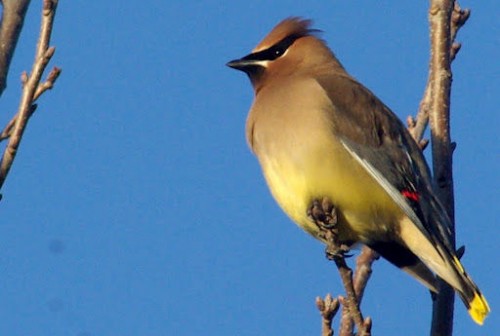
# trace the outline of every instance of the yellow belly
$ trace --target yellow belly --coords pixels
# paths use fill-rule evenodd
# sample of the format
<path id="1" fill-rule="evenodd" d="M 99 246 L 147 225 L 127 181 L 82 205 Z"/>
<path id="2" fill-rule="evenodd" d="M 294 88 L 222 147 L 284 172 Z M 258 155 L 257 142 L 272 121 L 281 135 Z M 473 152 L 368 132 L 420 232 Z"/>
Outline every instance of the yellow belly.
<path id="1" fill-rule="evenodd" d="M 305 230 L 317 238 L 319 230 L 313 222 L 307 217 L 307 211 L 313 200 L 328 197 L 337 209 L 339 216 L 339 238 L 344 241 L 356 241 L 367 242 L 367 237 L 383 239 L 386 233 L 392 229 L 398 218 L 402 215 L 401 211 L 388 195 L 369 174 L 350 155 L 341 145 L 328 143 L 328 145 L 309 151 L 298 161 L 290 157 L 289 153 L 277 152 L 272 155 L 262 159 L 261 163 L 266 180 L 275 199 L 290 218 Z"/>

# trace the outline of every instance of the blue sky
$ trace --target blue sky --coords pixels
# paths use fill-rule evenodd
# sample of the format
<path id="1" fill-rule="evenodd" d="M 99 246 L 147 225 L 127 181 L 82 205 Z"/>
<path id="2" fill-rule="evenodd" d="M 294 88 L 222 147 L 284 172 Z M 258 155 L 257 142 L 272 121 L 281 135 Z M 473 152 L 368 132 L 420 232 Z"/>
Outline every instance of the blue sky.
<path id="1" fill-rule="evenodd" d="M 0 335 L 18 336 L 59 335 L 91 336 L 108 335 L 320 335 L 320 318 L 314 304 L 315 296 L 343 292 L 336 269 L 324 259 L 323 246 L 296 227 L 280 210 L 268 193 L 257 163 L 245 144 L 244 125 L 253 94 L 247 77 L 224 66 L 227 61 L 247 54 L 278 21 L 293 14 L 310 18 L 348 70 L 373 91 L 402 118 L 415 113 L 426 83 L 428 55 L 427 2 L 349 1 L 300 2 L 234 1 L 223 4 L 218 1 L 110 1 L 60 1 L 52 43 L 58 48 L 52 64 L 64 68 L 54 90 L 45 94 L 24 138 L 16 161 L 2 193 L 0 231 Z M 497 1 L 462 2 L 472 7 L 472 17 L 458 35 L 463 47 L 453 65 L 452 137 L 458 144 L 454 159 L 458 245 L 467 245 L 463 262 L 486 296 L 493 311 L 483 327 L 475 326 L 458 300 L 456 306 L 455 335 L 494 335 L 500 333 L 500 300 L 497 235 L 499 183 L 498 107 L 500 32 Z M 363 302 L 363 312 L 374 319 L 373 335 L 427 335 L 432 305 L 427 289 L 383 260 L 377 262 Z M 0 122 L 4 125 L 18 105 L 20 72 L 31 67 L 39 23 L 40 1 L 33 0 L 10 73 L 8 89 L 0 101 Z"/>

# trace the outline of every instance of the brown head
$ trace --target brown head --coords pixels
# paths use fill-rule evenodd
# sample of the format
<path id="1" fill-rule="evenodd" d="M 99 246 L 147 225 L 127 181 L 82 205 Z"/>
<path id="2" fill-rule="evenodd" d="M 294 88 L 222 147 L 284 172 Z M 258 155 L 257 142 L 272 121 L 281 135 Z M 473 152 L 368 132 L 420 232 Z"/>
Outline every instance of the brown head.
<path id="1" fill-rule="evenodd" d="M 277 78 L 293 75 L 312 75 L 323 72 L 344 70 L 324 41 L 317 36 L 320 31 L 315 29 L 310 29 L 312 21 L 303 19 L 296 17 L 291 17 L 282 21 L 254 48 L 252 52 L 240 59 L 234 60 L 227 63 L 229 67 L 245 72 L 249 77 L 256 91 L 257 91 L 268 81 Z"/>

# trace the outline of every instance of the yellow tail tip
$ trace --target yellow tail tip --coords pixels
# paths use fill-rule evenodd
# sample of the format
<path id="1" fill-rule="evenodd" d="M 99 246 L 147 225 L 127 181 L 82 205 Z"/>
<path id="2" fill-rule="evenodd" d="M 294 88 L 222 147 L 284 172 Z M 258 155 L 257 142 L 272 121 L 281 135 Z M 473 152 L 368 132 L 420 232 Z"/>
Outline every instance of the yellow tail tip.
<path id="1" fill-rule="evenodd" d="M 468 310 L 471 317 L 477 324 L 482 325 L 485 319 L 489 313 L 490 309 L 486 300 L 483 296 L 482 294 L 478 293 L 477 292 L 472 301 L 469 302 L 470 306 Z"/>

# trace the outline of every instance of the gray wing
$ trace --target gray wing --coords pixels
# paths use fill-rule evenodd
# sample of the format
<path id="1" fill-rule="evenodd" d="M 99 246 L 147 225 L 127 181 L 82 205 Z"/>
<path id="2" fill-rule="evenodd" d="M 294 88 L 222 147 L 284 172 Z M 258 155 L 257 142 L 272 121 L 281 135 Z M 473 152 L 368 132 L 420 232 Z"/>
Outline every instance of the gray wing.
<path id="1" fill-rule="evenodd" d="M 334 131 L 350 154 L 358 161 L 387 192 L 425 236 L 432 241 L 440 253 L 454 253 L 453 245 L 451 241 L 451 223 L 445 209 L 434 194 L 429 168 L 420 149 L 403 124 L 391 110 L 386 106 L 370 91 L 352 78 L 347 75 L 330 75 L 318 78 L 319 84 L 324 88 L 333 104 L 336 113 L 329 113 Z M 448 251 L 442 251 L 442 246 Z"/>

